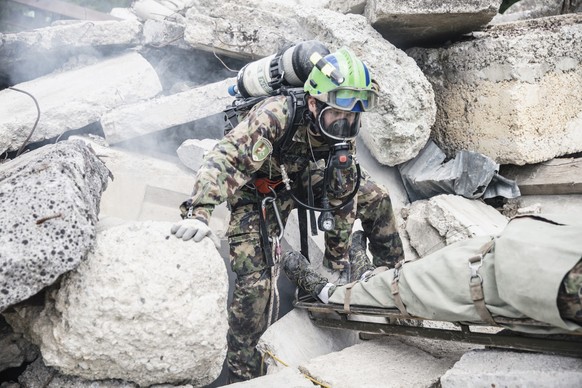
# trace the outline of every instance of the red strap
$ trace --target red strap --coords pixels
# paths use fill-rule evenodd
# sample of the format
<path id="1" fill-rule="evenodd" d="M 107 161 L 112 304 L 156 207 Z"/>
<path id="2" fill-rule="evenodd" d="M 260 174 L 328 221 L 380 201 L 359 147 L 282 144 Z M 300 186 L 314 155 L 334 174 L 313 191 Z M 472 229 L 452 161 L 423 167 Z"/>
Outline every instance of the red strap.
<path id="1" fill-rule="evenodd" d="M 271 192 L 271 188 L 274 189 L 283 182 L 282 179 L 278 180 L 273 180 L 266 178 L 257 178 L 255 181 L 255 186 L 258 192 L 262 194 L 270 194 Z"/>

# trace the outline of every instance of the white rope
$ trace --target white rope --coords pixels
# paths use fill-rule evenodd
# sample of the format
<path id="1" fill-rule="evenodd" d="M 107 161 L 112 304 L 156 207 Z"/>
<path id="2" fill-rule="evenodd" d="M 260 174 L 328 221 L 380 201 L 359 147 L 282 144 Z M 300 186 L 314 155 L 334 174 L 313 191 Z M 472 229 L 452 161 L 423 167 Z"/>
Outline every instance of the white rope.
<path id="1" fill-rule="evenodd" d="M 268 327 L 278 319 L 280 306 L 280 297 L 278 287 L 278 280 L 280 273 L 280 251 L 277 250 L 280 248 L 280 243 L 277 236 L 273 236 L 273 250 L 272 255 L 274 264 L 271 268 L 271 287 L 268 317 L 267 326 Z"/>

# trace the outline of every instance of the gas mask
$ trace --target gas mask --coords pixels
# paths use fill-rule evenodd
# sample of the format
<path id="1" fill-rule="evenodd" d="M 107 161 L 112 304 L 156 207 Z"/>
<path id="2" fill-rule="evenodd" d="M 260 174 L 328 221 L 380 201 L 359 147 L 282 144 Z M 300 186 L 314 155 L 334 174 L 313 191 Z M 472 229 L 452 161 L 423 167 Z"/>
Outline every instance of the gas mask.
<path id="1" fill-rule="evenodd" d="M 349 152 L 351 148 L 347 141 L 353 141 L 359 132 L 360 126 L 360 113 L 340 110 L 324 104 L 318 104 L 319 112 L 317 116 L 317 131 L 325 140 L 330 148 L 330 162 L 332 167 L 342 169 L 348 168 L 351 164 L 352 158 Z"/>

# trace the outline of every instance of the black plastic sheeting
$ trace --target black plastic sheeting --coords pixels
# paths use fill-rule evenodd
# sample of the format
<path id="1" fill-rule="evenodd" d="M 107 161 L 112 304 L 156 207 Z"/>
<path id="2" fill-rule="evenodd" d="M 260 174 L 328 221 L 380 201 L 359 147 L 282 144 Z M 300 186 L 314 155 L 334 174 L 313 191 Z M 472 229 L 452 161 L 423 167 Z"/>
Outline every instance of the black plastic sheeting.
<path id="1" fill-rule="evenodd" d="M 442 194 L 455 194 L 471 199 L 481 198 L 486 199 L 496 197 L 515 198 L 521 195 L 520 191 L 515 181 L 503 177 L 498 174 L 499 165 L 490 158 L 482 154 L 469 151 L 459 151 L 454 159 L 445 162 L 446 155 L 431 139 L 415 158 L 400 165 L 399 170 L 410 201 L 425 199 Z"/>

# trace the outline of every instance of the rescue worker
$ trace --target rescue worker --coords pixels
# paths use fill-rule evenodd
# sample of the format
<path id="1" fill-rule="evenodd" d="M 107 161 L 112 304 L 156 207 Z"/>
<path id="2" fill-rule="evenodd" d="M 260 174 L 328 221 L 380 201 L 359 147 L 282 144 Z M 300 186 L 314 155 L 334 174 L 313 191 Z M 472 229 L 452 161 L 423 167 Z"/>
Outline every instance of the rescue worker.
<path id="1" fill-rule="evenodd" d="M 396 228 L 389 192 L 377 184 L 361 169 L 361 180 L 353 161 L 356 137 L 360 128 L 360 115 L 377 104 L 377 86 L 372 81 L 366 65 L 346 47 L 322 58 L 342 75 L 341 83 L 314 65 L 306 81 L 300 106 L 290 106 L 286 95 L 271 96 L 254 106 L 243 120 L 233 129 L 205 156 L 204 163 L 197 172 L 192 197 L 181 206 L 183 220 L 171 228 L 175 236 L 187 240 L 201 241 L 205 236 L 215 237 L 208 224 L 213 208 L 226 200 L 231 213 L 228 235 L 231 268 L 237 277 L 229 310 L 228 350 L 227 359 L 230 382 L 247 380 L 261 375 L 261 357 L 255 346 L 267 327 L 269 298 L 272 285 L 268 257 L 271 251 L 266 233 L 274 244 L 280 230 L 276 217 L 278 212 L 284 226 L 290 213 L 297 205 L 293 196 L 308 201 L 309 183 L 313 183 L 313 196 L 318 200 L 329 198 L 335 227 L 325 233 L 324 265 L 333 270 L 345 271 L 349 269 L 349 242 L 354 220 L 360 219 L 372 253 L 377 265 L 393 265 L 403 257 L 402 243 Z M 275 207 L 268 206 L 262 220 L 261 200 L 270 197 Z M 328 166 L 330 158 L 350 165 L 334 169 Z M 282 139 L 292 130 L 292 136 L 286 144 Z M 340 157 L 332 153 L 339 148 Z M 354 190 L 359 179 L 359 190 Z M 348 201 L 350 193 L 356 195 Z M 329 184 L 325 185 L 327 173 Z"/>

